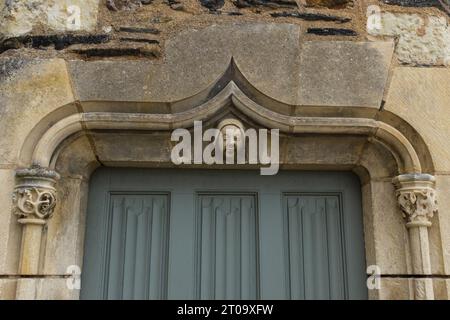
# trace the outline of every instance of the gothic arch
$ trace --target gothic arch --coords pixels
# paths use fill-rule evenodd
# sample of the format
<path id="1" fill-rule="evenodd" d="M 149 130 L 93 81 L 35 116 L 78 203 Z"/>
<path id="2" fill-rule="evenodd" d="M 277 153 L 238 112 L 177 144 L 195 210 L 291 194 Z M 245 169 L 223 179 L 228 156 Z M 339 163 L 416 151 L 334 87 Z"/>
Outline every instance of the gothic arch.
<path id="1" fill-rule="evenodd" d="M 262 94 L 246 80 L 232 59 L 230 65 L 219 79 L 202 91 L 182 100 L 170 103 L 173 109 L 181 109 L 182 111 L 170 113 L 153 113 L 93 111 L 74 113 L 69 113 L 58 110 L 64 116 L 56 120 L 52 119 L 46 120 L 44 124 L 36 126 L 42 129 L 33 130 L 28 137 L 33 137 L 34 144 L 25 144 L 22 149 L 20 155 L 21 162 L 43 167 L 50 167 L 52 157 L 56 149 L 66 138 L 79 131 L 103 129 L 116 130 L 170 130 L 174 128 L 187 128 L 193 126 L 194 121 L 207 120 L 225 109 L 228 105 L 232 104 L 241 112 L 262 126 L 269 128 L 278 128 L 282 132 L 293 134 L 324 134 L 347 135 L 366 135 L 369 141 L 381 144 L 393 155 L 397 162 L 399 173 L 422 173 L 422 165 L 418 154 L 411 142 L 398 130 L 390 124 L 370 118 L 328 116 L 324 117 L 314 116 L 293 116 L 278 112 L 273 109 L 283 110 L 291 107 Z M 263 101 L 274 108 L 266 108 L 257 101 Z M 161 102 L 152 102 L 156 104 Z"/>
<path id="2" fill-rule="evenodd" d="M 139 112 L 120 112 L 108 107 L 108 101 L 91 103 L 90 110 L 85 111 L 77 100 L 73 105 L 67 105 L 45 119 L 29 134 L 30 141 L 23 146 L 20 155 L 21 163 L 30 168 L 16 171 L 18 183 L 15 190 L 16 212 L 24 226 L 23 232 L 22 259 L 26 254 L 28 261 L 39 261 L 40 254 L 33 243 L 38 238 L 42 236 L 42 227 L 51 216 L 56 204 L 56 182 L 58 175 L 55 170 L 62 146 L 70 147 L 70 140 L 92 131 L 137 132 L 161 131 L 168 132 L 175 128 L 189 128 L 193 126 L 194 121 L 206 121 L 226 112 L 231 106 L 260 126 L 279 129 L 288 135 L 308 134 L 319 136 L 332 136 L 338 139 L 346 139 L 352 137 L 363 137 L 368 143 L 378 145 L 395 160 L 397 178 L 393 180 L 397 188 L 396 196 L 406 220 L 411 240 L 412 267 L 415 273 L 430 273 L 430 258 L 428 236 L 429 221 L 436 211 L 434 184 L 434 177 L 423 172 L 423 167 L 430 168 L 429 164 L 424 165 L 420 159 L 431 157 L 421 155 L 407 137 L 393 126 L 383 121 L 367 117 L 355 117 L 292 115 L 287 111 L 296 106 L 286 105 L 269 97 L 264 95 L 248 82 L 232 60 L 225 73 L 212 84 L 200 92 L 176 102 L 149 102 L 146 109 L 167 104 L 169 112 L 163 113 Z M 415 284 L 415 297 L 419 299 L 434 297 L 431 279 L 416 279 Z M 32 266 L 21 263 L 20 269 L 23 274 L 37 274 L 38 262 Z M 19 283 L 19 287 L 28 285 L 25 280 Z M 27 203 L 33 210 L 24 207 L 22 203 Z M 86 167 L 92 169 L 94 165 L 87 163 Z M 127 102 L 114 102 L 122 105 L 126 106 Z M 18 290 L 18 295 L 22 292 L 27 290 Z"/>

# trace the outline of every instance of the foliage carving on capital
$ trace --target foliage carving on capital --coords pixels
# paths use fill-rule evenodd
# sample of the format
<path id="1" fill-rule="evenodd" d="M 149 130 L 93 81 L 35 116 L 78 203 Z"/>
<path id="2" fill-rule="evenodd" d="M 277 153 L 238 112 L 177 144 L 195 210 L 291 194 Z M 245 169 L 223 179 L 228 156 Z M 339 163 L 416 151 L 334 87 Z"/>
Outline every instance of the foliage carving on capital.
<path id="1" fill-rule="evenodd" d="M 425 190 L 403 191 L 399 191 L 397 197 L 398 202 L 403 214 L 404 218 L 409 222 L 427 222 L 436 214 L 438 210 L 436 196 L 434 190 L 427 189 Z"/>
<path id="2" fill-rule="evenodd" d="M 436 192 L 434 188 L 434 177 L 427 175 L 403 175 L 394 179 L 394 183 L 397 187 L 396 195 L 399 206 L 406 221 L 409 226 L 417 225 L 418 226 L 430 226 L 431 224 L 430 220 L 438 211 Z"/>

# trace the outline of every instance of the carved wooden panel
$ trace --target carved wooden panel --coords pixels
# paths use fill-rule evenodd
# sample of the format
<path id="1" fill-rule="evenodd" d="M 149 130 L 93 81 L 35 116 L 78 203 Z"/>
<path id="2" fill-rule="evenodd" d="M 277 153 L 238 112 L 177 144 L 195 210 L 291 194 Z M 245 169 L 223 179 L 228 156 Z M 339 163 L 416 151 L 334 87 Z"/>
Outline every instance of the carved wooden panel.
<path id="1" fill-rule="evenodd" d="M 256 204 L 256 199 L 255 195 L 237 194 L 232 195 L 214 194 L 202 194 L 198 196 L 197 219 L 197 231 L 198 243 L 197 250 L 198 294 L 201 299 L 256 299 L 258 295 L 258 275 L 257 250 L 258 246 Z"/>
<path id="2" fill-rule="evenodd" d="M 261 176 L 257 171 L 207 170 L 159 170 L 115 168 L 101 168 L 92 176 L 86 225 L 85 251 L 82 269 L 81 298 L 86 299 L 326 299 L 367 299 L 361 204 L 357 177 L 347 173 L 282 171 L 275 176 Z"/>
<path id="3" fill-rule="evenodd" d="M 289 257 L 290 294 L 292 299 L 346 299 L 344 252 L 341 203 L 339 195 L 293 195 L 284 195 L 286 219 L 288 257 Z"/>
<path id="4" fill-rule="evenodd" d="M 107 299 L 161 299 L 166 298 L 168 245 L 168 195 L 111 195 L 109 214 L 109 225 L 105 271 L 105 294 Z"/>

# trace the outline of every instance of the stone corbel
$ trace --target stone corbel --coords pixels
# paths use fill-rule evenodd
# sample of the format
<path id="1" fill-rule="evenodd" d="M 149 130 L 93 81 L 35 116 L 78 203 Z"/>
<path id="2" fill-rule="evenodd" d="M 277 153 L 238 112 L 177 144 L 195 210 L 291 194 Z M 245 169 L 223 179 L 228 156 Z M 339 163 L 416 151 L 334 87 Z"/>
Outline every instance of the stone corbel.
<path id="1" fill-rule="evenodd" d="M 432 274 L 430 258 L 430 249 L 428 235 L 428 229 L 431 225 L 431 218 L 438 212 L 435 187 L 435 178 L 428 174 L 405 174 L 394 178 L 393 182 L 396 187 L 396 196 L 408 230 L 411 249 L 412 270 L 415 275 L 426 276 L 414 279 L 414 298 L 420 300 L 429 300 L 434 299 L 433 284 L 432 279 L 426 277 Z"/>
<path id="2" fill-rule="evenodd" d="M 21 169 L 16 171 L 16 179 L 17 183 L 13 193 L 13 207 L 14 213 L 18 218 L 18 222 L 23 225 L 21 249 L 18 274 L 24 276 L 37 275 L 39 272 L 39 260 L 41 252 L 41 245 L 43 230 L 44 226 L 53 214 L 57 203 L 57 193 L 55 187 L 56 182 L 59 178 L 59 174 L 51 170 L 39 167 L 34 167 L 27 169 Z M 32 278 L 27 277 L 18 279 L 16 294 L 16 299 L 35 299 L 35 284 Z"/>

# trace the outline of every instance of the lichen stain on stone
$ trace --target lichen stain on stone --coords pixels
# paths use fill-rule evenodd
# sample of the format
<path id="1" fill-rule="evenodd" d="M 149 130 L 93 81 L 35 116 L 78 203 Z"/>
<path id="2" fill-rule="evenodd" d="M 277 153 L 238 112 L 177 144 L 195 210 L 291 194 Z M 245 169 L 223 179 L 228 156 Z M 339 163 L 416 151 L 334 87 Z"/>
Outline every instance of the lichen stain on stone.
<path id="1" fill-rule="evenodd" d="M 4 60 L 0 60 L 0 82 L 3 82 L 12 79 L 15 75 L 20 74 L 21 74 L 21 70 L 27 66 L 30 62 L 29 60 L 17 59 L 2 59 Z"/>
<path id="2" fill-rule="evenodd" d="M 417 28 L 417 32 L 416 30 L 418 36 L 422 37 L 426 35 L 428 24 L 429 26 L 429 21 L 428 17 L 425 17 L 423 20 L 423 24 L 422 24 Z"/>
<path id="3" fill-rule="evenodd" d="M 9 59 L 0 61 L 0 70 L 2 70 L 0 74 L 0 84 L 12 86 L 13 92 L 44 92 L 48 89 L 60 88 L 62 83 L 63 84 L 68 81 L 67 74 L 56 68 L 54 63 L 49 63 L 44 60 L 31 60 Z M 6 72 L 2 73 L 4 69 Z"/>

